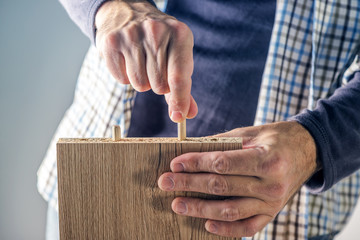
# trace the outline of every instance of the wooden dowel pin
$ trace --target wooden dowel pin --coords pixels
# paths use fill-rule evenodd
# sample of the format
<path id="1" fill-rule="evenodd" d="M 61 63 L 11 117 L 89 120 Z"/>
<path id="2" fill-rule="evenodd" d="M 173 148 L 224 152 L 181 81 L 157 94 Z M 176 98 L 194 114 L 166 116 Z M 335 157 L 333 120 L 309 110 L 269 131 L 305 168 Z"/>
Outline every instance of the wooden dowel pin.
<path id="1" fill-rule="evenodd" d="M 178 124 L 178 140 L 180 140 L 181 141 L 186 139 L 186 120 L 183 121 L 179 123 Z"/>
<path id="2" fill-rule="evenodd" d="M 112 127 L 112 137 L 113 141 L 119 141 L 121 138 L 121 130 L 120 126 L 116 125 Z"/>

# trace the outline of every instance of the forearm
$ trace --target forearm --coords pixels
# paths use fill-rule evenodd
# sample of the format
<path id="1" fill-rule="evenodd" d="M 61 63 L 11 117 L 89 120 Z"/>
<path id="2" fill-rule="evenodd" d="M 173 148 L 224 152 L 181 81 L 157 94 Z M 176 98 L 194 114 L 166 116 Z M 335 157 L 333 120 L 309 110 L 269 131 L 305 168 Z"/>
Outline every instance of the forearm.
<path id="1" fill-rule="evenodd" d="M 360 73 L 356 73 L 353 79 L 346 86 L 339 89 L 329 99 L 318 101 L 317 108 L 313 111 L 306 111 L 294 117 L 294 119 L 304 126 L 311 134 L 315 140 L 317 147 L 319 161 L 322 165 L 322 169 L 311 178 L 307 184 L 310 190 L 316 193 L 327 190 L 340 180 L 354 172 L 360 168 L 360 89 Z"/>
<path id="2" fill-rule="evenodd" d="M 95 26 L 95 17 L 97 12 L 102 5 L 106 2 L 111 0 L 59 0 L 66 10 L 72 20 L 75 22 L 85 35 L 89 37 L 93 44 L 95 44 L 96 31 Z M 154 5 L 156 4 L 152 0 L 146 0 Z M 135 1 L 133 0 L 125 0 L 128 1 Z"/>

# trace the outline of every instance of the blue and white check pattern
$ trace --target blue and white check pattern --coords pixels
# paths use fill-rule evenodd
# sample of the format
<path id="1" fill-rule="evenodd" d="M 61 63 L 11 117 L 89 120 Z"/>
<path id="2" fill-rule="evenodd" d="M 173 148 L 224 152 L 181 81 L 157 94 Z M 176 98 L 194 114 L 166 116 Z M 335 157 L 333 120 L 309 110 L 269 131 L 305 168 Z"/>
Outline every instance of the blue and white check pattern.
<path id="1" fill-rule="evenodd" d="M 346 79 L 356 67 L 349 68 L 342 79 L 342 74 L 354 54 L 358 52 L 357 45 L 360 39 L 360 1 L 323 0 L 305 1 L 289 1 L 279 0 L 277 4 L 276 17 L 261 89 L 255 123 L 256 125 L 285 120 L 305 109 L 314 109 L 318 100 L 332 95 L 337 88 L 347 83 Z M 254 238 L 259 239 L 304 239 L 308 237 L 336 233 L 342 229 L 358 200 L 360 189 L 360 171 L 351 176 L 347 177 L 327 191 L 318 195 L 310 194 L 304 186 L 295 197 L 280 213 L 276 219 Z"/>
<path id="2" fill-rule="evenodd" d="M 360 68 L 357 60 L 351 65 L 360 35 L 360 1 L 326 0 L 299 1 L 293 0 L 288 1 L 280 0 L 277 3 L 277 12 L 260 94 L 258 108 L 255 123 L 256 125 L 285 120 L 305 109 L 313 109 L 319 99 L 331 96 L 335 89 L 346 83 L 350 76 Z M 105 64 L 94 47 L 91 47 L 86 57 L 80 73 L 73 103 L 65 115 L 51 143 L 45 158 L 38 172 L 38 190 L 48 203 L 57 209 L 58 198 L 57 193 L 56 153 L 55 146 L 57 139 L 61 137 L 110 137 L 110 127 L 115 124 L 119 124 L 125 137 L 129 127 L 135 92 L 131 87 L 117 83 L 106 68 Z M 263 230 L 250 239 L 307 239 L 308 237 L 333 233 L 341 230 L 352 212 L 360 193 L 360 171 L 337 183 L 332 189 L 318 195 L 310 194 L 305 187 L 301 189 L 272 222 L 267 225 Z M 345 73 L 346 67 L 350 66 Z"/>

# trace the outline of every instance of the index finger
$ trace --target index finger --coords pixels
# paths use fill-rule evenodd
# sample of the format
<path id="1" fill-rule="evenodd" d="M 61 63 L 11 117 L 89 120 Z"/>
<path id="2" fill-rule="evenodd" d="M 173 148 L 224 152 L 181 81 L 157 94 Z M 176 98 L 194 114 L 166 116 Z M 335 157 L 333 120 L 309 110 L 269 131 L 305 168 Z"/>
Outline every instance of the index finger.
<path id="1" fill-rule="evenodd" d="M 261 177 L 264 169 L 263 159 L 266 154 L 263 148 L 258 147 L 256 148 L 252 148 L 240 150 L 236 150 L 220 152 L 188 153 L 179 156 L 175 158 L 171 161 L 170 167 L 173 172 L 207 172 L 220 174 L 225 175 L 237 175 L 252 176 Z"/>
<path id="2" fill-rule="evenodd" d="M 187 116 L 189 111 L 191 98 L 191 76 L 193 72 L 193 37 L 190 29 L 183 23 L 172 20 L 169 24 L 174 28 L 173 33 L 168 48 L 168 62 L 167 67 L 168 71 L 168 82 L 170 91 L 169 106 L 169 112 L 171 119 L 175 122 L 182 122 Z"/>

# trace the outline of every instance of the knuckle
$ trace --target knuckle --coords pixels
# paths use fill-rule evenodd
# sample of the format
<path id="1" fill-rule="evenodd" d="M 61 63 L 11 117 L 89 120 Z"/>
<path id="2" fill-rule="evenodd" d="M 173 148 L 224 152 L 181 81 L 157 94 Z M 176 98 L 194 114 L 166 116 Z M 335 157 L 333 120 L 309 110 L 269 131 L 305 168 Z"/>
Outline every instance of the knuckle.
<path id="1" fill-rule="evenodd" d="M 181 180 L 181 184 L 184 191 L 190 190 L 191 184 L 191 183 L 188 178 L 184 178 Z"/>
<path id="2" fill-rule="evenodd" d="M 133 76 L 131 81 L 132 83 L 133 88 L 139 92 L 143 92 L 147 91 L 151 89 L 150 85 L 147 83 L 141 83 L 141 81 L 138 77 L 134 76 Z"/>
<path id="3" fill-rule="evenodd" d="M 209 180 L 208 183 L 208 191 L 210 194 L 219 195 L 223 195 L 228 193 L 228 184 L 226 180 L 223 176 L 217 175 L 211 175 Z"/>
<path id="4" fill-rule="evenodd" d="M 228 157 L 224 156 L 224 154 L 220 153 L 216 154 L 214 154 L 214 158 L 212 166 L 212 170 L 217 173 L 222 174 L 229 172 L 230 168 L 230 162 Z"/>
<path id="5" fill-rule="evenodd" d="M 175 98 L 176 97 L 171 97 L 169 101 L 169 105 L 171 105 L 173 109 L 184 109 L 187 105 L 188 107 L 189 100 L 190 99 L 188 99 L 184 96 L 178 96 Z"/>
<path id="6" fill-rule="evenodd" d="M 285 184 L 279 183 L 275 183 L 268 185 L 266 188 L 267 194 L 268 196 L 273 198 L 274 199 L 283 199 L 285 197 L 286 193 L 286 188 Z"/>
<path id="7" fill-rule="evenodd" d="M 121 32 L 122 37 L 121 38 L 122 41 L 121 42 L 125 44 L 123 48 L 131 51 L 142 51 L 142 42 L 139 36 L 140 35 L 138 31 L 138 26 L 134 24 L 131 24 L 131 25 L 124 27 Z"/>
<path id="8" fill-rule="evenodd" d="M 149 76 L 152 88 L 153 91 L 157 94 L 165 94 L 169 92 L 169 87 L 165 77 L 164 79 L 164 74 L 160 73 L 162 72 L 158 70 L 154 70 L 152 74 L 148 74 Z"/>
<path id="9" fill-rule="evenodd" d="M 136 37 L 137 39 L 138 33 L 138 28 L 136 24 L 130 24 L 128 25 L 122 29 L 122 33 L 130 40 L 135 40 Z"/>
<path id="10" fill-rule="evenodd" d="M 270 158 L 265 162 L 262 165 L 262 172 L 270 177 L 276 178 L 279 179 L 283 178 L 286 173 L 287 169 L 287 163 L 284 158 L 278 151 L 272 153 Z"/>
<path id="11" fill-rule="evenodd" d="M 201 169 L 201 165 L 200 160 L 201 159 L 198 158 L 194 159 L 194 160 L 189 163 L 191 163 L 191 167 L 196 171 Z"/>
<path id="12" fill-rule="evenodd" d="M 228 206 L 223 209 L 221 213 L 222 218 L 226 221 L 235 221 L 241 218 L 240 214 L 239 209 L 235 208 L 231 207 L 233 206 Z"/>
<path id="13" fill-rule="evenodd" d="M 167 84 L 158 84 L 153 87 L 152 88 L 155 93 L 161 95 L 165 94 L 169 92 L 169 88 Z"/>
<path id="14" fill-rule="evenodd" d="M 204 218 L 205 214 L 204 216 L 204 211 L 203 202 L 199 200 L 195 202 L 194 207 L 195 212 L 196 210 L 196 215 L 201 218 Z"/>
<path id="15" fill-rule="evenodd" d="M 191 30 L 190 29 L 185 23 L 178 21 L 173 25 L 173 30 L 175 34 L 179 40 L 192 39 L 193 39 L 193 35 Z"/>
<path id="16" fill-rule="evenodd" d="M 110 32 L 112 33 L 107 34 L 104 38 L 105 47 L 111 49 L 117 49 L 119 44 L 120 40 L 118 33 L 114 32 Z"/>
<path id="17" fill-rule="evenodd" d="M 164 23 L 161 22 L 153 19 L 148 19 L 144 22 L 145 26 L 146 39 L 151 43 L 152 49 L 154 52 L 154 53 L 158 52 L 161 48 L 163 44 L 163 40 L 167 38 L 164 37 Z"/>
<path id="18" fill-rule="evenodd" d="M 113 74 L 114 77 L 119 83 L 124 84 L 129 84 L 129 83 L 126 77 L 122 76 L 117 75 L 119 74 L 115 75 Z"/>
<path id="19" fill-rule="evenodd" d="M 151 18 L 147 18 L 144 22 L 145 27 L 146 31 L 151 32 L 149 33 L 153 33 L 155 34 L 159 30 L 159 26 L 160 22 Z"/>
<path id="20" fill-rule="evenodd" d="M 273 169 L 272 169 L 275 174 L 281 174 L 285 173 L 288 169 L 287 168 L 287 164 L 283 157 L 278 154 L 277 153 L 277 157 L 276 155 L 274 159 Z"/>
<path id="21" fill-rule="evenodd" d="M 183 75 L 183 73 L 179 70 L 174 70 L 170 73 L 169 74 L 169 83 L 174 87 L 172 88 L 178 89 L 187 88 L 189 84 L 189 80 L 188 82 Z"/>
<path id="22" fill-rule="evenodd" d="M 145 92 L 151 89 L 149 88 L 151 87 L 147 87 L 142 85 L 140 86 L 135 86 L 137 87 L 133 86 L 134 88 L 135 89 L 139 92 Z"/>

